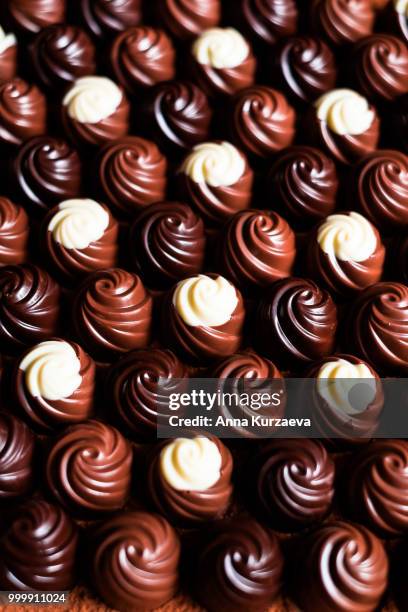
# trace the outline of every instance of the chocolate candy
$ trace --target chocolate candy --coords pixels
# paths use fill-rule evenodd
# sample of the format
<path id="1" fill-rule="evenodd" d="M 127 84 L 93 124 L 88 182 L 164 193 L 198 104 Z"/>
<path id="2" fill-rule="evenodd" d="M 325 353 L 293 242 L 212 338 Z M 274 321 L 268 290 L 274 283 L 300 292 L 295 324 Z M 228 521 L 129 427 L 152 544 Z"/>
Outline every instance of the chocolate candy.
<path id="1" fill-rule="evenodd" d="M 293 146 L 283 151 L 278 157 L 271 167 L 268 178 L 268 184 L 270 191 L 270 200 L 283 216 L 302 229 L 310 226 L 332 213 L 336 205 L 336 198 L 338 187 L 338 179 L 334 162 L 321 151 L 313 147 Z"/>
<path id="2" fill-rule="evenodd" d="M 35 38 L 31 48 L 32 53 L 31 58 L 34 71 L 41 84 L 48 89 L 58 89 L 62 90 L 79 78 L 93 74 L 96 69 L 94 46 L 87 34 L 79 27 L 62 24 L 50 26 L 40 31 Z"/>
<path id="3" fill-rule="evenodd" d="M 292 596 L 305 612 L 332 612 L 349 612 L 357 609 L 362 612 L 370 612 L 377 608 L 386 588 L 388 568 L 388 560 L 382 542 L 366 528 L 341 521 L 327 523 L 306 536 L 299 549 L 299 554 L 292 580 Z"/>
<path id="4" fill-rule="evenodd" d="M 31 34 L 36 33 L 42 29 L 52 24 L 63 22 L 65 17 L 66 4 L 66 0 L 9 0 L 8 5 L 8 9 L 11 17 L 16 27 L 26 33 Z"/>
<path id="5" fill-rule="evenodd" d="M 28 253 L 29 224 L 27 214 L 23 208 L 4 197 L 0 197 L 0 265 L 21 264 L 27 259 Z"/>
<path id="6" fill-rule="evenodd" d="M 33 485 L 33 465 L 35 442 L 34 436 L 28 427 L 18 418 L 10 414 L 0 413 L 0 500 L 7 500 L 24 495 L 32 489 Z"/>
<path id="7" fill-rule="evenodd" d="M 268 293 L 259 304 L 255 320 L 255 334 L 256 342 L 262 354 L 266 355 L 283 367 L 289 367 L 295 370 L 333 351 L 335 340 L 335 334 L 337 326 L 337 309 L 329 293 L 321 289 L 311 280 L 292 277 L 275 282 Z"/>
<path id="8" fill-rule="evenodd" d="M 240 90 L 253 84 L 256 70 L 256 60 L 248 43 L 239 31 L 232 28 L 212 28 L 203 32 L 194 42 L 191 49 L 192 56 L 191 61 L 191 69 L 195 79 L 200 87 L 210 96 L 225 95 L 231 95 Z"/>
<path id="9" fill-rule="evenodd" d="M 349 514 L 381 535 L 395 537 L 406 533 L 408 529 L 408 469 L 408 443 L 404 440 L 377 440 L 366 447 L 350 460 L 346 483 Z M 356 491 L 360 492 L 356 496 Z"/>
<path id="10" fill-rule="evenodd" d="M 58 331 L 60 306 L 60 288 L 46 271 L 32 264 L 26 264 L 7 266 L 0 268 L 0 340 L 4 350 L 13 352 L 41 341 L 53 335 Z"/>
<path id="11" fill-rule="evenodd" d="M 97 160 L 99 184 L 102 196 L 118 216 L 134 216 L 140 208 L 161 200 L 165 199 L 167 179 L 166 181 L 167 161 L 154 143 L 139 137 L 129 136 L 108 144 L 101 149 Z"/>
<path id="12" fill-rule="evenodd" d="M 195 274 L 201 272 L 203 266 L 205 245 L 206 241 L 203 222 L 187 205 L 179 202 L 161 202 L 145 208 L 138 216 L 132 228 L 129 246 L 129 250 L 137 271 L 148 285 L 154 287 L 169 287 L 179 280 Z"/>
<path id="13" fill-rule="evenodd" d="M 295 133 L 295 112 L 280 92 L 265 86 L 256 85 L 241 90 L 233 97 L 230 124 L 231 138 L 248 154 L 263 157 L 267 157 L 288 146 L 292 143 Z"/>
<path id="14" fill-rule="evenodd" d="M 362 40 L 355 46 L 352 60 L 353 74 L 357 89 L 370 99 L 375 101 L 392 100 L 406 92 L 408 88 L 408 50 L 406 44 L 397 37 L 385 34 L 375 34 Z"/>
<path id="15" fill-rule="evenodd" d="M 169 349 L 162 349 L 152 348 L 128 353 L 110 368 L 106 382 L 107 396 L 109 397 L 110 413 L 126 435 L 142 441 L 155 441 L 157 437 L 157 425 L 161 417 L 168 416 L 169 394 L 181 391 L 179 380 L 187 377 L 187 369 Z"/>
<path id="16" fill-rule="evenodd" d="M 199 87 L 189 81 L 172 81 L 160 84 L 147 93 L 141 108 L 140 124 L 142 128 L 146 125 L 145 129 L 150 137 L 159 144 L 162 149 L 172 153 L 181 153 L 208 138 L 212 113 L 206 96 Z"/>
<path id="17" fill-rule="evenodd" d="M 36 429 L 47 432 L 65 425 L 82 421 L 90 416 L 93 411 L 93 400 L 95 380 L 95 364 L 78 344 L 59 339 L 55 339 L 42 342 L 25 352 L 15 368 L 12 381 L 17 407 Z"/>
<path id="18" fill-rule="evenodd" d="M 148 343 L 150 336 L 152 309 L 152 299 L 137 275 L 118 268 L 114 268 L 106 270 L 97 271 L 86 278 L 76 294 L 73 309 L 73 322 L 75 330 L 82 343 L 96 358 L 109 360 L 116 354 L 126 352 L 130 350 L 145 347 Z"/>
<path id="19" fill-rule="evenodd" d="M 130 490 L 132 451 L 129 442 L 114 428 L 103 423 L 91 420 L 71 427 L 59 436 L 53 444 L 47 458 L 46 467 L 46 479 L 48 487 L 57 501 L 71 512 L 79 516 L 88 516 L 119 510 L 126 503 Z"/>
<path id="20" fill-rule="evenodd" d="M 329 46 L 322 40 L 309 36 L 299 36 L 282 41 L 272 62 L 271 77 L 288 96 L 296 102 L 305 103 L 311 103 L 324 93 L 334 88 L 336 82 L 337 74 L 335 58 Z"/>
<path id="21" fill-rule="evenodd" d="M 404 153 L 393 150 L 379 150 L 364 158 L 357 167 L 354 178 L 356 203 L 362 213 L 383 231 L 391 231 L 402 226 L 408 225 L 408 211 L 406 205 L 408 198 L 408 157 Z"/>
<path id="22" fill-rule="evenodd" d="M 232 493 L 231 475 L 233 466 L 232 457 L 226 446 L 217 438 L 211 438 L 200 436 L 190 438 L 176 438 L 165 442 L 156 447 L 149 462 L 147 476 L 147 492 L 154 507 L 172 522 L 182 525 L 193 525 L 222 517 L 225 513 L 229 504 Z"/>
<path id="23" fill-rule="evenodd" d="M 381 374 L 407 375 L 408 371 L 408 287 L 400 283 L 386 282 L 380 282 L 366 288 L 355 300 L 350 311 L 348 327 L 351 341 L 355 348 L 355 352 L 369 363 Z"/>
<path id="24" fill-rule="evenodd" d="M 61 508 L 40 499 L 36 499 L 29 502 L 22 508 L 18 512 L 12 523 L 3 535 L 1 541 L 0 564 L 0 585 L 2 589 L 16 591 L 63 591 L 72 589 L 75 584 L 76 574 L 75 566 L 78 540 L 78 531 L 76 526 L 73 522 Z"/>
<path id="25" fill-rule="evenodd" d="M 141 88 L 147 88 L 163 81 L 169 81 L 175 77 L 175 50 L 169 37 L 161 30 L 145 26 L 140 26 L 127 29 L 116 37 L 110 51 L 110 65 L 116 79 L 126 90 L 130 94 L 137 94 Z"/>
<path id="26" fill-rule="evenodd" d="M 270 442 L 259 452 L 248 470 L 248 477 L 258 514 L 272 526 L 280 531 L 292 531 L 306 527 L 322 519 L 329 511 L 334 493 L 334 481 L 335 471 L 333 461 L 321 443 L 316 440 L 300 439 L 289 439 Z"/>
<path id="27" fill-rule="evenodd" d="M 79 0 L 79 9 L 82 21 L 84 24 L 95 37 L 100 38 L 110 36 L 129 27 L 137 25 L 141 18 L 141 0 Z"/>
<path id="28" fill-rule="evenodd" d="M 267 609 L 280 592 L 282 578 L 283 560 L 278 541 L 274 534 L 252 519 L 244 518 L 221 522 L 210 533 L 202 549 L 197 551 L 196 589 L 197 597 L 207 610 L 214 611 L 221 609 L 232 612 L 237 610 L 244 611 Z"/>
<path id="29" fill-rule="evenodd" d="M 78 152 L 69 146 L 65 141 L 48 136 L 41 136 L 30 140 L 20 148 L 12 162 L 11 176 L 19 199 L 37 215 L 43 215 L 46 211 L 62 201 L 77 197 L 81 194 L 81 163 Z"/>
<path id="30" fill-rule="evenodd" d="M 375 14 L 370 0 L 355 0 L 352 5 L 346 0 L 314 0 L 309 9 L 310 20 L 312 29 L 320 36 L 327 40 L 330 44 L 338 46 L 353 42 L 371 34 L 374 22 Z"/>
<path id="31" fill-rule="evenodd" d="M 207 362 L 233 354 L 239 349 L 242 339 L 242 331 L 244 319 L 244 308 L 241 294 L 231 283 L 221 276 L 201 274 L 181 281 L 169 292 L 162 305 L 161 318 L 162 340 L 183 358 L 192 363 Z"/>
<path id="32" fill-rule="evenodd" d="M 345 164 L 352 164 L 376 149 L 379 137 L 379 119 L 375 110 L 364 97 L 351 89 L 335 89 L 322 96 L 315 102 L 313 111 L 309 113 L 305 120 L 305 126 L 310 142 L 324 149 L 336 160 Z"/>
<path id="33" fill-rule="evenodd" d="M 185 159 L 181 167 L 178 179 L 178 188 L 181 199 L 190 203 L 204 218 L 208 223 L 219 224 L 238 211 L 248 207 L 252 196 L 253 173 L 243 153 L 230 143 L 224 142 L 209 142 L 196 145 L 192 151 Z"/>
<path id="34" fill-rule="evenodd" d="M 282 376 L 276 365 L 269 360 L 258 355 L 252 351 L 242 351 L 226 358 L 217 363 L 209 372 L 210 378 L 231 379 L 239 384 L 240 379 L 248 379 L 252 380 L 257 379 L 263 380 L 270 379 L 280 379 Z"/>
<path id="35" fill-rule="evenodd" d="M 64 282 L 77 283 L 84 275 L 99 269 L 112 267 L 116 264 L 118 225 L 108 209 L 103 205 L 93 200 L 87 199 L 73 199 L 63 201 L 46 215 L 42 228 L 42 245 L 44 249 L 46 260 L 50 267 Z"/>
<path id="36" fill-rule="evenodd" d="M 220 244 L 219 261 L 219 268 L 232 282 L 242 290 L 259 287 L 263 287 L 280 278 L 290 276 L 296 254 L 295 243 L 295 235 L 285 220 L 273 211 L 248 210 L 236 213 L 228 222 L 223 233 Z"/>
<path id="37" fill-rule="evenodd" d="M 130 107 L 122 89 L 107 77 L 97 76 L 86 76 L 76 80 L 63 98 L 61 116 L 63 127 L 68 138 L 74 143 L 87 146 L 98 146 L 126 135 L 128 131 Z"/>
<path id="38" fill-rule="evenodd" d="M 5 32 L 3 28 L 0 25 L 0 82 L 12 80 L 16 76 L 17 70 L 17 39 L 13 32 Z"/>
<path id="39" fill-rule="evenodd" d="M 408 42 L 408 17 L 407 6 L 404 0 L 392 0 L 388 2 L 387 26 L 399 37 Z"/>
<path id="40" fill-rule="evenodd" d="M 178 587 L 178 565 L 180 554 L 180 543 L 176 532 L 164 518 L 158 515 L 144 512 L 124 512 L 98 525 L 92 532 L 90 540 L 90 573 L 93 584 L 102 599 L 110 606 L 124 610 L 157 608 L 168 601 L 176 594 Z"/>
<path id="41" fill-rule="evenodd" d="M 295 0 L 240 0 L 239 13 L 243 27 L 254 37 L 260 41 L 269 44 L 274 44 L 278 39 L 295 34 L 297 27 L 298 15 L 298 11 Z M 234 11 L 239 8 L 234 6 Z"/>
<path id="42" fill-rule="evenodd" d="M 364 288 L 380 280 L 382 275 L 385 251 L 377 229 L 363 216 L 355 212 L 330 215 L 317 228 L 310 238 L 307 249 L 307 260 L 306 265 L 308 274 L 332 292 L 342 295 L 349 295 L 360 291 Z"/>
<path id="43" fill-rule="evenodd" d="M 20 145 L 31 137 L 45 133 L 46 129 L 46 101 L 44 96 L 36 86 L 30 84 L 19 78 L 15 78 L 0 84 L 0 142 L 4 144 L 13 145 Z"/>
<path id="44" fill-rule="evenodd" d="M 171 34 L 177 38 L 184 40 L 193 38 L 202 32 L 217 25 L 221 16 L 221 9 L 220 0 L 158 0 L 156 10 L 157 17 Z"/>

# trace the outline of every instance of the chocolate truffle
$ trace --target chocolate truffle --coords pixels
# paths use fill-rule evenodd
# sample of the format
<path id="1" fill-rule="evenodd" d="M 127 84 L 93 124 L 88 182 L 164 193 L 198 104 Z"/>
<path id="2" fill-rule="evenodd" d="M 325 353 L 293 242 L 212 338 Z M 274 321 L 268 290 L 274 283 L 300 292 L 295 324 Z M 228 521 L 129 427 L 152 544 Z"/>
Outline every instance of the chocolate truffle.
<path id="1" fill-rule="evenodd" d="M 166 181 L 167 163 L 165 158 L 153 142 L 134 136 L 129 136 L 108 144 L 100 151 L 97 162 L 99 185 L 102 197 L 119 217 L 133 216 L 143 207 L 162 200 L 166 197 Z"/>
<path id="2" fill-rule="evenodd" d="M 180 554 L 180 543 L 176 532 L 164 518 L 158 515 L 144 512 L 124 512 L 99 524 L 92 532 L 90 547 L 90 575 L 95 588 L 101 598 L 111 607 L 122 610 L 149 610 L 158 608 L 172 598 L 178 590 L 178 566 Z"/>
<path id="3" fill-rule="evenodd" d="M 66 8 L 66 0 L 9 0 L 8 5 L 8 9 L 11 17 L 15 25 L 21 30 L 26 33 L 31 34 L 39 32 L 41 29 L 53 24 L 59 23 L 64 21 Z"/>
<path id="4" fill-rule="evenodd" d="M 200 88 L 188 81 L 173 81 L 160 84 L 147 93 L 140 109 L 140 126 L 146 125 L 146 130 L 153 140 L 159 143 L 160 147 L 171 153 L 181 153 L 208 138 L 212 114 L 207 98 Z"/>
<path id="5" fill-rule="evenodd" d="M 270 200 L 281 213 L 298 227 L 304 228 L 313 225 L 330 214 L 335 209 L 338 186 L 338 179 L 334 162 L 318 149 L 304 146 L 294 146 L 287 149 L 280 154 L 270 169 L 268 185 L 270 196 Z"/>
<path id="6" fill-rule="evenodd" d="M 274 534 L 252 519 L 246 518 L 237 518 L 231 521 L 222 521 L 209 533 L 203 548 L 197 552 L 198 559 L 197 563 L 195 592 L 206 610 L 214 612 L 221 609 L 226 612 L 242 611 L 243 612 L 267 609 L 279 593 L 282 581 L 283 559 L 278 540 Z"/>
<path id="7" fill-rule="evenodd" d="M 408 156 L 401 152 L 393 150 L 379 150 L 364 158 L 356 168 L 355 187 L 355 201 L 357 206 L 368 219 L 383 231 L 392 231 L 408 224 L 408 211 L 407 207 L 408 197 Z"/>
<path id="8" fill-rule="evenodd" d="M 335 45 L 339 46 L 351 43 L 371 34 L 374 22 L 375 14 L 370 0 L 354 0 L 352 3 L 347 0 L 314 0 L 311 4 L 309 11 L 311 22 L 311 26 L 314 32 L 328 41 L 330 45 Z"/>
<path id="9" fill-rule="evenodd" d="M 305 116 L 306 128 L 310 142 L 326 150 L 334 159 L 345 164 L 354 163 L 377 148 L 379 136 L 379 120 L 375 110 L 364 97 L 351 89 L 335 89 L 325 94 L 316 101 L 313 109 Z"/>
<path id="10" fill-rule="evenodd" d="M 405 534 L 408 530 L 408 442 L 404 440 L 378 440 L 368 445 L 350 460 L 347 473 L 347 498 L 349 510 L 354 518 L 382 536 L 398 537 Z"/>
<path id="11" fill-rule="evenodd" d="M 78 531 L 76 525 L 61 508 L 40 499 L 30 501 L 20 509 L 11 524 L 1 538 L 0 547 L 0 585 L 2 589 L 16 591 L 63 591 L 70 590 L 74 587 L 76 580 L 75 571 L 78 537 Z"/>
<path id="12" fill-rule="evenodd" d="M 329 293 L 321 289 L 311 280 L 291 277 L 277 281 L 272 285 L 270 290 L 260 303 L 257 311 L 255 325 L 255 334 L 256 342 L 262 353 L 273 359 L 279 365 L 293 369 L 304 366 L 309 362 L 320 358 L 332 352 L 335 342 L 335 336 L 337 325 L 337 309 Z"/>
<path id="13" fill-rule="evenodd" d="M 336 63 L 333 53 L 327 44 L 320 39 L 309 36 L 299 36 L 282 41 L 273 60 L 271 71 L 271 76 L 278 86 L 294 101 L 304 103 L 311 103 L 326 92 L 334 88 L 337 76 Z"/>
<path id="14" fill-rule="evenodd" d="M 138 215 L 131 232 L 129 251 L 137 271 L 148 285 L 154 287 L 170 287 L 177 281 L 200 272 L 203 267 L 205 246 L 206 242 L 203 222 L 191 209 L 188 205 L 178 202 L 160 202 L 147 207 Z"/>
<path id="15" fill-rule="evenodd" d="M 347 212 L 328 216 L 317 228 L 312 234 L 307 246 L 306 267 L 308 273 L 331 292 L 345 296 L 358 292 L 366 287 L 379 281 L 382 275 L 385 255 L 385 250 L 378 231 L 367 219 L 357 212 Z"/>
<path id="16" fill-rule="evenodd" d="M 295 0 L 240 0 L 239 12 L 243 27 L 250 32 L 250 34 L 260 41 L 271 45 L 281 38 L 292 35 L 297 31 L 298 12 Z M 234 10 L 238 9 L 234 2 Z"/>
<path id="17" fill-rule="evenodd" d="M 408 375 L 408 286 L 399 283 L 389 282 L 379 282 L 365 289 L 357 298 L 350 309 L 348 326 L 349 336 L 357 354 L 361 356 L 381 374 L 387 374 L 403 376 Z"/>
<path id="18" fill-rule="evenodd" d="M 342 449 L 365 443 L 373 436 L 377 427 L 384 401 L 383 389 L 377 373 L 370 365 L 359 358 L 349 354 L 336 354 L 324 358 L 311 366 L 304 376 L 316 380 L 312 385 L 306 383 L 306 392 L 311 409 L 314 426 L 322 438 L 333 447 Z"/>
<path id="19" fill-rule="evenodd" d="M 48 455 L 46 465 L 46 481 L 51 492 L 58 502 L 73 513 L 80 516 L 94 515 L 119 510 L 126 503 L 130 489 L 132 458 L 132 452 L 130 444 L 116 429 L 101 422 L 90 420 L 71 427 L 64 431 L 53 444 Z"/>
<path id="20" fill-rule="evenodd" d="M 95 37 L 100 38 L 111 36 L 118 32 L 122 31 L 129 27 L 137 25 L 141 19 L 141 0 L 78 0 L 79 8 L 81 19 L 84 24 Z"/>
<path id="21" fill-rule="evenodd" d="M 217 25 L 221 16 L 221 9 L 220 0 L 158 0 L 156 9 L 157 17 L 174 37 L 184 40 L 193 38 L 202 32 Z"/>
<path id="22" fill-rule="evenodd" d="M 296 253 L 295 244 L 295 234 L 285 220 L 276 212 L 259 210 L 247 210 L 236 213 L 227 223 L 221 237 L 218 265 L 227 278 L 242 290 L 248 290 L 249 288 L 264 287 L 276 280 L 290 275 L 294 262 Z"/>
<path id="23" fill-rule="evenodd" d="M 79 78 L 93 74 L 96 69 L 94 45 L 86 33 L 78 27 L 64 24 L 50 26 L 40 31 L 35 38 L 31 48 L 31 59 L 34 72 L 43 86 L 49 89 L 63 89 L 70 85 Z"/>
<path id="24" fill-rule="evenodd" d="M 11 265 L 0 268 L 0 341 L 4 350 L 18 350 L 44 340 L 57 332 L 59 325 L 60 299 L 60 288 L 46 271 L 30 263 L 18 265 Z"/>
<path id="25" fill-rule="evenodd" d="M 28 216 L 23 208 L 4 197 L 0 197 L 0 265 L 21 264 L 28 258 L 28 249 L 29 227 Z"/>
<path id="26" fill-rule="evenodd" d="M 27 493 L 32 489 L 33 483 L 33 463 L 35 443 L 35 439 L 33 434 L 29 428 L 18 418 L 10 414 L 0 413 L 0 499 L 3 501 L 18 497 Z"/>
<path id="27" fill-rule="evenodd" d="M 184 525 L 193 525 L 222 517 L 225 513 L 229 504 L 232 493 L 231 477 L 233 465 L 232 456 L 226 446 L 216 437 L 196 436 L 192 438 L 177 438 L 164 442 L 155 448 L 147 468 L 147 491 L 150 499 L 155 508 L 173 523 Z"/>
<path id="28" fill-rule="evenodd" d="M 210 96 L 225 95 L 231 95 L 240 90 L 253 84 L 255 76 L 256 60 L 248 43 L 238 30 L 230 28 L 212 28 L 204 31 L 194 42 L 191 49 L 192 56 L 191 61 L 191 70 L 200 87 Z"/>
<path id="29" fill-rule="evenodd" d="M 65 141 L 48 136 L 42 136 L 31 139 L 20 148 L 12 162 L 12 178 L 19 200 L 37 215 L 43 215 L 46 211 L 62 201 L 77 197 L 81 194 L 81 163 L 78 153 L 69 145 Z"/>
<path id="30" fill-rule="evenodd" d="M 45 133 L 47 120 L 46 111 L 46 101 L 44 96 L 36 86 L 30 84 L 19 78 L 15 78 L 0 84 L 0 142 L 11 145 L 20 145 L 31 137 Z"/>
<path id="31" fill-rule="evenodd" d="M 61 277 L 64 282 L 75 283 L 82 277 L 93 271 L 114 266 L 116 262 L 117 246 L 118 224 L 105 206 L 91 199 L 70 199 L 62 202 L 50 211 L 44 220 L 42 231 L 42 244 L 47 262 L 57 277 Z"/>
<path id="32" fill-rule="evenodd" d="M 12 80 L 16 76 L 17 70 L 17 37 L 12 33 L 6 33 L 4 29 L 0 25 L 0 82 Z"/>
<path id="33" fill-rule="evenodd" d="M 95 272 L 86 278 L 76 294 L 73 310 L 73 322 L 76 333 L 90 353 L 100 359 L 110 360 L 115 354 L 126 352 L 133 349 L 144 348 L 148 343 L 150 336 L 152 309 L 152 299 L 137 275 L 118 268 L 113 268 Z"/>
<path id="34" fill-rule="evenodd" d="M 354 609 L 363 612 L 371 612 L 377 608 L 387 586 L 388 560 L 382 542 L 366 528 L 341 521 L 334 521 L 325 524 L 307 535 L 301 544 L 293 573 L 292 596 L 305 612 L 349 612 Z"/>
<path id="35" fill-rule="evenodd" d="M 99 76 L 86 76 L 76 80 L 63 98 L 62 105 L 62 123 L 66 134 L 70 140 L 77 144 L 98 146 L 126 135 L 128 131 L 130 107 L 122 89 L 107 77 Z"/>
<path id="36" fill-rule="evenodd" d="M 224 142 L 206 142 L 195 146 L 192 151 L 185 159 L 180 169 L 178 180 L 178 187 L 181 199 L 188 202 L 209 222 L 213 224 L 220 224 L 237 211 L 247 208 L 250 203 L 252 196 L 253 173 L 243 153 L 230 143 Z"/>
<path id="37" fill-rule="evenodd" d="M 95 379 L 95 365 L 92 360 L 77 344 L 60 339 L 53 339 L 41 343 L 28 350 L 23 356 L 15 369 L 13 379 L 13 385 L 16 395 L 16 403 L 22 413 L 36 429 L 47 431 L 86 419 L 92 414 Z"/>
<path id="38" fill-rule="evenodd" d="M 175 77 L 175 50 L 169 37 L 161 30 L 145 26 L 130 28 L 117 36 L 112 45 L 109 58 L 111 68 L 116 79 L 126 90 L 130 94 L 137 94 L 141 88 L 147 88 L 163 81 L 169 81 Z"/>
<path id="39" fill-rule="evenodd" d="M 351 63 L 353 71 L 353 76 L 358 90 L 369 99 L 376 101 L 392 100 L 408 91 L 408 50 L 406 44 L 397 37 L 386 34 L 376 34 L 363 39 L 355 46 Z"/>
<path id="40" fill-rule="evenodd" d="M 235 353 L 241 345 L 244 319 L 244 308 L 241 294 L 231 283 L 221 276 L 200 274 L 181 281 L 169 292 L 162 305 L 161 321 L 162 333 L 162 340 L 176 352 L 190 362 L 206 362 Z"/>
<path id="41" fill-rule="evenodd" d="M 259 85 L 255 85 L 239 91 L 233 98 L 230 119 L 230 131 L 232 139 L 248 154 L 263 157 L 268 157 L 291 144 L 295 135 L 295 112 L 281 93 L 269 87 Z"/>
<path id="42" fill-rule="evenodd" d="M 171 351 L 155 348 L 144 350 L 134 351 L 127 354 L 110 367 L 106 382 L 106 392 L 111 415 L 128 437 L 132 435 L 136 440 L 147 441 L 155 441 L 157 437 L 157 424 L 161 416 L 168 416 L 169 395 L 174 392 L 180 392 L 180 386 L 179 379 L 187 378 L 187 371 L 185 367 Z"/>
<path id="43" fill-rule="evenodd" d="M 322 444 L 317 440 L 301 439 L 286 439 L 269 442 L 258 454 L 248 471 L 248 478 L 251 484 L 255 506 L 262 518 L 280 531 L 292 531 L 306 527 L 322 519 L 329 511 L 334 493 L 334 480 L 335 472 L 334 463 Z"/>

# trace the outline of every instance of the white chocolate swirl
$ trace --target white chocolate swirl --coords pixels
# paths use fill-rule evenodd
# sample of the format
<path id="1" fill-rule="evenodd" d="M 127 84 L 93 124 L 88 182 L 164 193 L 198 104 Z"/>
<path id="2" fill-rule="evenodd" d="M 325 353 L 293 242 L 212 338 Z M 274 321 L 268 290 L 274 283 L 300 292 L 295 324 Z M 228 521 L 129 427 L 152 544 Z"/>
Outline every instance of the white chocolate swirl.
<path id="1" fill-rule="evenodd" d="M 63 202 L 58 205 L 58 210 L 51 219 L 48 225 L 48 230 L 52 233 L 54 240 L 63 246 L 68 249 L 86 249 L 91 243 L 100 240 L 109 224 L 109 214 L 100 204 L 93 200 L 89 199 L 71 199 Z"/>
<path id="2" fill-rule="evenodd" d="M 408 0 L 394 0 L 394 4 L 396 12 L 399 14 L 404 15 L 408 17 Z"/>
<path id="3" fill-rule="evenodd" d="M 192 52 L 197 62 L 203 65 L 208 65 L 216 69 L 227 69 L 236 67 L 245 61 L 249 54 L 249 48 L 248 44 L 240 32 L 233 28 L 212 28 L 205 31 L 196 39 L 192 47 Z"/>
<path id="4" fill-rule="evenodd" d="M 369 129 L 375 117 L 375 112 L 371 109 L 367 100 L 355 91 L 348 89 L 335 89 L 321 96 L 315 103 L 319 120 L 325 121 L 331 130 L 339 135 L 358 135 L 363 133 Z"/>
<path id="5" fill-rule="evenodd" d="M 335 361 L 325 363 L 320 369 L 317 375 L 317 390 L 319 394 L 324 400 L 333 410 L 342 414 L 350 415 L 357 414 L 365 410 L 373 401 L 376 395 L 376 381 L 374 376 L 368 367 L 364 363 L 354 364 L 342 358 Z M 358 397 L 358 401 L 351 403 L 352 391 L 361 379 L 364 381 L 364 389 L 362 386 Z"/>
<path id="6" fill-rule="evenodd" d="M 213 187 L 229 186 L 235 184 L 241 178 L 245 171 L 245 160 L 237 148 L 228 142 L 225 141 L 220 143 L 210 142 L 203 143 L 195 146 L 190 154 L 186 157 L 181 169 L 190 179 L 196 183 L 205 183 Z"/>
<path id="7" fill-rule="evenodd" d="M 106 77 L 97 76 L 81 77 L 75 82 L 66 94 L 63 100 L 63 105 L 67 107 L 68 115 L 73 119 L 81 123 L 96 124 L 113 114 L 119 106 L 122 100 L 123 95 L 121 90 L 113 81 Z"/>
<path id="8" fill-rule="evenodd" d="M 192 439 L 184 438 L 177 438 L 172 441 L 163 448 L 160 454 L 160 469 L 164 478 L 172 488 L 182 491 L 205 491 L 217 483 L 220 477 L 220 473 L 222 464 L 222 457 L 215 443 L 205 437 L 199 436 Z"/>
<path id="9" fill-rule="evenodd" d="M 232 284 L 220 275 L 215 279 L 205 275 L 202 274 L 180 281 L 175 289 L 173 297 L 173 305 L 180 316 L 187 325 L 194 327 L 200 326 L 207 327 L 215 327 L 223 325 L 229 321 L 238 304 L 238 298 L 236 290 Z"/>
<path id="10" fill-rule="evenodd" d="M 4 53 L 7 49 L 17 44 L 17 40 L 14 34 L 12 33 L 5 33 L 4 29 L 0 26 L 0 54 Z"/>
<path id="11" fill-rule="evenodd" d="M 20 363 L 19 368 L 25 372 L 25 382 L 28 390 L 33 397 L 40 397 L 51 401 L 55 401 L 70 397 L 80 385 L 83 379 L 80 373 L 81 364 L 72 345 L 64 341 L 52 340 L 39 343 L 27 353 Z"/>
<path id="12" fill-rule="evenodd" d="M 375 251 L 377 246 L 377 238 L 373 226 L 367 219 L 357 212 L 351 212 L 348 214 L 336 214 L 328 216 L 324 222 L 319 226 L 317 234 L 317 240 L 321 248 L 325 253 L 342 261 L 348 261 L 359 262 L 367 260 Z"/>

